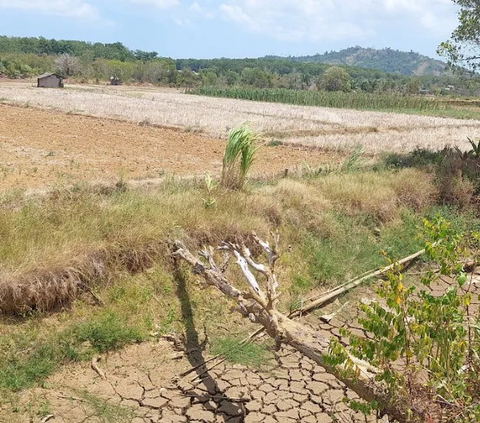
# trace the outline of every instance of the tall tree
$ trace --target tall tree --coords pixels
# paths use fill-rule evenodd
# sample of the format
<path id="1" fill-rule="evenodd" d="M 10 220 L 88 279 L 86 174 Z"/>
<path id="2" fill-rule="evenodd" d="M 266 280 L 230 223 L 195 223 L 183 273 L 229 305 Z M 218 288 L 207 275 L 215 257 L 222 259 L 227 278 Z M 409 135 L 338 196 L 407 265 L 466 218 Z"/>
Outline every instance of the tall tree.
<path id="1" fill-rule="evenodd" d="M 465 67 L 475 72 L 480 65 L 480 0 L 452 0 L 459 7 L 458 16 L 459 22 L 458 26 L 451 35 L 451 39 L 440 44 L 436 52 L 447 59 L 450 66 L 455 67 Z"/>
<path id="2" fill-rule="evenodd" d="M 330 92 L 335 91 L 342 91 L 347 92 L 351 90 L 351 79 L 347 71 L 345 69 L 335 66 L 333 66 L 326 70 L 322 77 L 320 87 Z"/>

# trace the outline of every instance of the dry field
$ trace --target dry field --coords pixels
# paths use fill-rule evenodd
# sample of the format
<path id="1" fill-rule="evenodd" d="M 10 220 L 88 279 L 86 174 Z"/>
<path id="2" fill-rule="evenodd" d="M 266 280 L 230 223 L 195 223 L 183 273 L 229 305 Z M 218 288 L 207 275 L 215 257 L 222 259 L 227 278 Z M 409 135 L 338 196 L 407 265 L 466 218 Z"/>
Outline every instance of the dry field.
<path id="1" fill-rule="evenodd" d="M 80 181 L 115 182 L 122 178 L 139 184 L 166 176 L 177 175 L 203 176 L 206 171 L 215 174 L 221 171 L 224 141 L 220 139 L 175 129 L 141 126 L 130 122 L 76 115 L 68 115 L 58 111 L 0 105 L 0 189 L 13 188 L 31 188 L 68 186 Z M 308 163 L 312 165 L 340 160 L 341 154 L 295 146 L 262 147 L 252 170 L 255 175 L 261 177 L 270 177 L 288 168 L 292 170 Z"/>
<path id="2" fill-rule="evenodd" d="M 6 102 L 60 110 L 72 114 L 81 114 L 132 121 L 137 123 L 176 127 L 193 132 L 199 132 L 215 138 L 224 138 L 228 129 L 242 122 L 250 122 L 255 129 L 264 133 L 267 138 L 275 138 L 290 142 L 332 149 L 346 149 L 361 143 L 367 152 L 376 153 L 382 151 L 409 151 L 416 147 L 440 148 L 447 144 L 468 148 L 467 137 L 480 137 L 480 121 L 388 113 L 287 105 L 185 95 L 178 91 L 150 87 L 70 86 L 63 90 L 39 90 L 26 83 L 2 82 L 0 86 L 0 99 Z"/>

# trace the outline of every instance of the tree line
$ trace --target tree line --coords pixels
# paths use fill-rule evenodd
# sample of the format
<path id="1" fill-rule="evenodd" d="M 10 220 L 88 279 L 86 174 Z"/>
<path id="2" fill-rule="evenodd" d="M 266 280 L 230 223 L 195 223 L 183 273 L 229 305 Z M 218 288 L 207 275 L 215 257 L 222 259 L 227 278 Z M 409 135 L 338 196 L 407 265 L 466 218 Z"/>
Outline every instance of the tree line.
<path id="1" fill-rule="evenodd" d="M 107 81 L 113 76 L 119 78 L 122 83 L 145 83 L 176 87 L 194 88 L 201 87 L 229 87 L 274 88 L 302 90 L 353 91 L 372 93 L 418 94 L 418 93 L 475 95 L 480 92 L 480 85 L 478 78 L 465 75 L 448 74 L 442 75 L 414 76 L 386 73 L 381 71 L 341 65 L 335 66 L 323 63 L 301 62 L 281 58 L 233 59 L 222 58 L 205 60 L 201 59 L 180 59 L 176 60 L 159 56 L 156 52 L 129 49 L 121 43 L 93 43 L 71 40 L 51 40 L 41 37 L 12 37 L 0 36 L 0 76 L 11 78 L 29 78 L 45 72 L 55 72 L 79 82 L 98 82 Z"/>

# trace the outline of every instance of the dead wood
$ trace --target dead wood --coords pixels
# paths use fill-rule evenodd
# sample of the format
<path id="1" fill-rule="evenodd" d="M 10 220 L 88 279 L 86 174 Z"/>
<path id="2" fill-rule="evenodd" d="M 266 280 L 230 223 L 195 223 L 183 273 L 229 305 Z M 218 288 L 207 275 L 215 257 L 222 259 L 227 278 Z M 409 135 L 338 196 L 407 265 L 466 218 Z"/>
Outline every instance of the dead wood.
<path id="1" fill-rule="evenodd" d="M 425 253 L 425 249 L 423 249 L 390 265 L 367 273 L 362 275 L 336 287 L 328 291 L 318 298 L 306 305 L 294 311 L 290 314 L 290 317 L 296 317 L 321 306 L 327 303 L 362 284 L 365 281 L 384 274 L 393 269 L 397 265 L 403 265 L 411 262 Z"/>
<path id="2" fill-rule="evenodd" d="M 99 375 L 101 379 L 106 380 L 106 375 L 102 369 L 100 369 L 97 363 L 101 360 L 100 356 L 96 355 L 92 358 L 91 362 L 91 366 L 94 371 Z"/>
<path id="3" fill-rule="evenodd" d="M 276 291 L 278 285 L 272 269 L 272 257 L 278 257 L 277 253 L 262 241 L 260 244 L 269 258 L 269 267 L 253 262 L 246 247 L 228 243 L 221 244 L 220 249 L 229 252 L 235 257 L 249 287 L 249 291 L 241 291 L 228 280 L 223 269 L 216 265 L 213 255 L 214 251 L 211 247 L 203 249 L 199 254 L 202 260 L 191 253 L 179 240 L 174 245 L 174 257 L 182 259 L 190 265 L 194 274 L 202 276 L 208 286 L 212 286 L 237 303 L 237 312 L 254 322 L 260 324 L 277 343 L 283 342 L 290 345 L 317 363 L 368 402 L 377 401 L 383 413 L 400 422 L 405 422 L 414 420 L 423 421 L 427 411 L 421 405 L 417 406 L 406 401 L 406 399 L 388 391 L 385 385 L 375 379 L 380 372 L 368 363 L 350 356 L 345 363 L 334 367 L 324 360 L 329 351 L 330 340 L 319 333 L 291 319 L 277 310 L 275 306 L 279 296 Z M 385 268 L 354 281 L 357 285 L 367 278 L 386 272 L 389 269 Z M 259 284 L 253 272 L 264 276 L 267 282 L 265 291 Z M 402 260 L 406 262 L 421 255 L 423 251 Z M 351 289 L 350 284 L 342 289 Z M 330 294 L 335 294 L 336 290 Z"/>

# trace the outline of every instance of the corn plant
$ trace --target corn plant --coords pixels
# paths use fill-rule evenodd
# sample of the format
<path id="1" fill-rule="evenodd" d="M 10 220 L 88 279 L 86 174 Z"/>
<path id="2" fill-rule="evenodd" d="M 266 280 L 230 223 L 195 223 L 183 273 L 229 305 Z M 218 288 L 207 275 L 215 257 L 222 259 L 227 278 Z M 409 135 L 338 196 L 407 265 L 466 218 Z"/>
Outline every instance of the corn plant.
<path id="1" fill-rule="evenodd" d="M 472 148 L 469 152 L 468 152 L 471 157 L 476 158 L 480 158 L 480 140 L 476 143 L 471 139 L 468 136 L 467 138 Z"/>
<path id="2" fill-rule="evenodd" d="M 239 189 L 243 188 L 247 174 L 251 167 L 257 150 L 255 143 L 257 136 L 248 126 L 242 125 L 229 130 L 228 138 L 223 158 L 223 164 L 221 184 L 224 188 L 235 189 Z"/>
<path id="3" fill-rule="evenodd" d="M 207 197 L 202 199 L 203 200 L 204 206 L 206 209 L 211 208 L 216 204 L 216 201 L 213 197 L 213 191 L 215 190 L 217 186 L 217 182 L 212 178 L 210 174 L 206 173 L 204 178 L 205 186 L 207 193 Z"/>
<path id="4" fill-rule="evenodd" d="M 375 94 L 359 92 L 337 92 L 297 90 L 278 88 L 270 88 L 260 89 L 244 87 L 219 87 L 209 86 L 196 88 L 190 92 L 192 94 L 257 101 L 261 101 L 277 103 L 284 103 L 298 105 L 344 108 L 364 110 L 400 110 L 431 111 L 448 110 L 452 108 L 448 103 L 434 99 L 409 95 L 395 94 Z"/>

